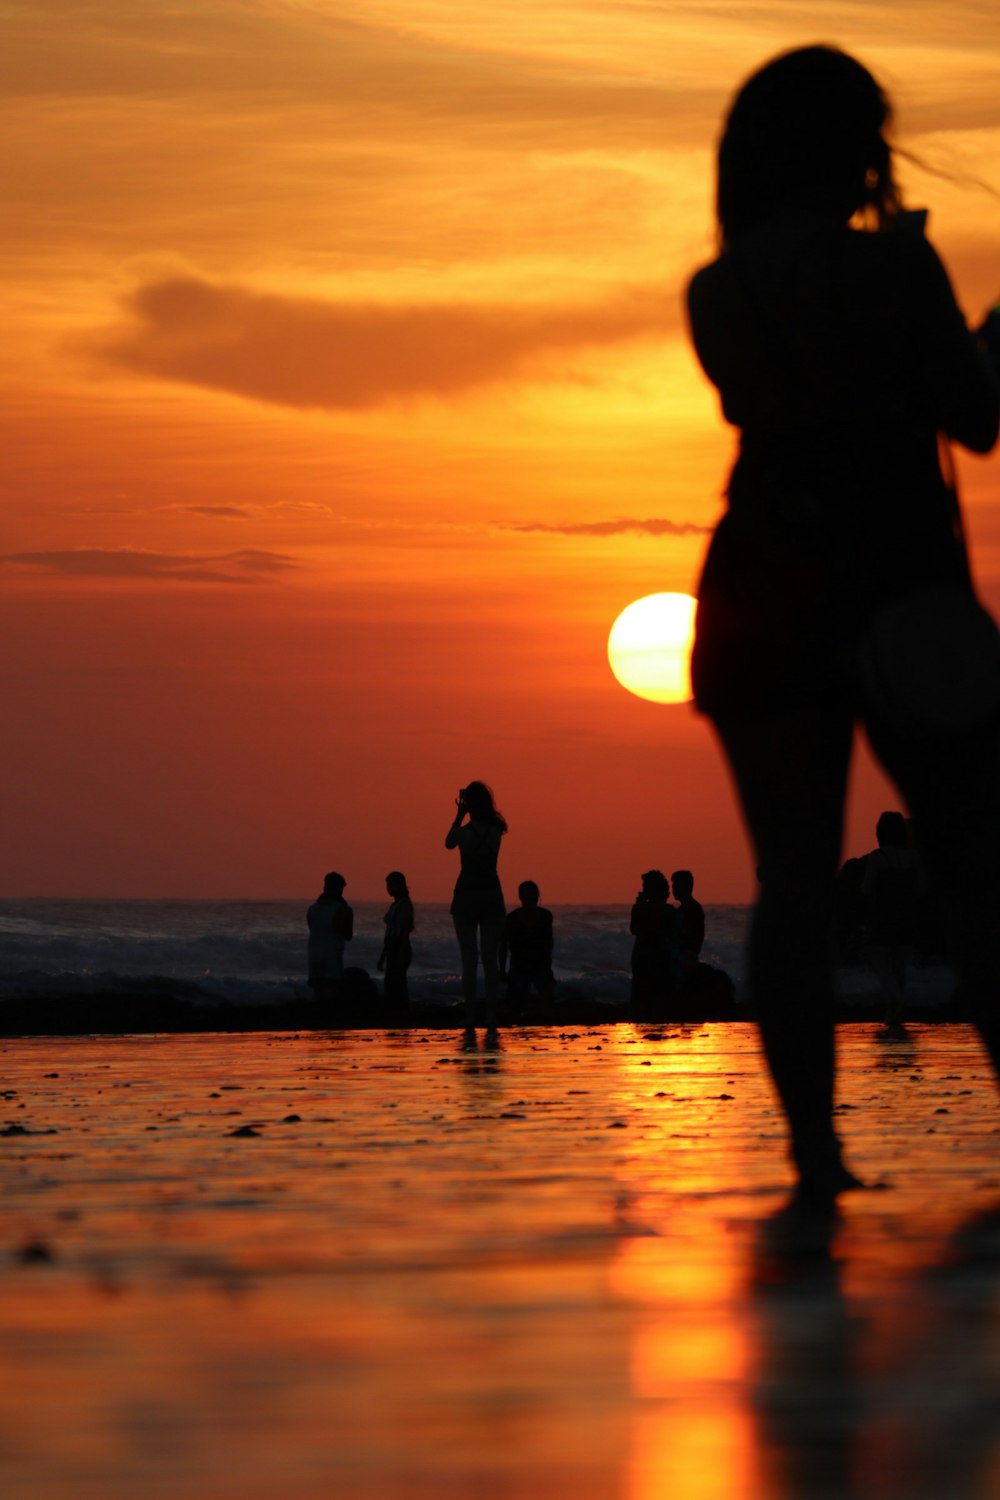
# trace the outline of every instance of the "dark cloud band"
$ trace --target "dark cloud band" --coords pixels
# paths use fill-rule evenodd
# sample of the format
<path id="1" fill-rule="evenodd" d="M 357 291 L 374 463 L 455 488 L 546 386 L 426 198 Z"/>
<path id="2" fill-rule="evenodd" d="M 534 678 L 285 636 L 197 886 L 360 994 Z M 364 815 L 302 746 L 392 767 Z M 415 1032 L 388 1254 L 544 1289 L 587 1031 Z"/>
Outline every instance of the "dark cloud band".
<path id="1" fill-rule="evenodd" d="M 474 388 L 510 378 L 534 360 L 585 348 L 665 335 L 679 327 L 680 313 L 676 296 L 658 289 L 627 291 L 604 304 L 554 309 L 458 305 L 379 305 L 283 297 L 190 276 L 177 276 L 145 283 L 130 296 L 124 325 L 88 341 L 88 349 L 106 362 L 140 373 L 295 408 L 354 410 L 423 398 L 450 398 Z"/>
<path id="2" fill-rule="evenodd" d="M 174 581 L 247 584 L 291 570 L 300 566 L 294 558 L 266 551 L 248 550 L 228 554 L 207 556 L 145 552 L 126 549 L 73 549 L 0 554 L 0 567 L 55 577 L 81 579 Z"/>

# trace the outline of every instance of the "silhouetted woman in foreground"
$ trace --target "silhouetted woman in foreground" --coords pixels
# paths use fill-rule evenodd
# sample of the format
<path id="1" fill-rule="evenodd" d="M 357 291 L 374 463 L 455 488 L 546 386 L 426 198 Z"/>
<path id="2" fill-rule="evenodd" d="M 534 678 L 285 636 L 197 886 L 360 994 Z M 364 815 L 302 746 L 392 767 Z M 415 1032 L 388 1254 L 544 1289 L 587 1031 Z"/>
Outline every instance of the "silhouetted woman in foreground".
<path id="1" fill-rule="evenodd" d="M 719 146 L 717 197 L 721 255 L 693 277 L 688 296 L 693 343 L 741 440 L 728 488 L 729 507 L 710 545 L 701 583 L 693 664 L 695 701 L 713 720 L 735 777 L 762 881 L 748 952 L 748 977 L 771 1072 L 788 1120 L 799 1183 L 793 1203 L 827 1202 L 858 1182 L 844 1165 L 833 1125 L 834 1047 L 830 924 L 854 721 L 862 719 L 876 752 L 908 801 L 924 852 L 949 898 L 964 992 L 996 1064 L 1000 1063 L 999 990 L 992 926 L 1000 909 L 997 715 L 982 694 L 982 711 L 913 727 L 886 692 L 873 691 L 868 665 L 888 603 L 910 604 L 926 586 L 972 594 L 955 497 L 939 454 L 939 434 L 982 454 L 993 448 L 998 432 L 998 388 L 989 360 L 967 329 L 941 262 L 922 234 L 924 216 L 903 211 L 884 134 L 891 112 L 879 86 L 859 63 L 833 48 L 811 47 L 777 57 L 748 80 L 733 102 Z"/>
<path id="2" fill-rule="evenodd" d="M 456 797 L 456 816 L 446 836 L 445 845 L 460 851 L 461 867 L 450 909 L 462 956 L 462 979 L 465 1008 L 465 1044 L 475 1046 L 477 968 L 481 953 L 486 1003 L 487 1044 L 495 1044 L 497 1037 L 498 950 L 505 917 L 505 905 L 497 868 L 501 841 L 509 826 L 496 808 L 490 788 L 481 781 L 472 781 Z"/>

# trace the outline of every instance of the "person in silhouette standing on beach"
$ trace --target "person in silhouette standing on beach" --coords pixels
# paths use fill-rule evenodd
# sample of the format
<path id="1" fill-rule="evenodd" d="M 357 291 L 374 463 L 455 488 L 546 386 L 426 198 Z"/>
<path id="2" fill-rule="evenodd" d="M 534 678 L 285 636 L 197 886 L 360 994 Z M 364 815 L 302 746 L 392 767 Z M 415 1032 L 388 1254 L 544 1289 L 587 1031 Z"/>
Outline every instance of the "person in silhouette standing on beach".
<path id="1" fill-rule="evenodd" d="M 833 896 L 833 949 L 835 961 L 840 964 L 856 964 L 862 962 L 865 910 L 862 889 L 866 856 L 848 858 L 841 867 L 836 879 Z"/>
<path id="2" fill-rule="evenodd" d="M 718 152 L 717 203 L 720 252 L 689 284 L 688 310 L 695 349 L 741 439 L 728 487 L 728 508 L 709 547 L 699 591 L 692 667 L 695 702 L 712 720 L 730 765 L 762 876 L 749 943 L 747 975 L 770 1070 L 787 1119 L 797 1183 L 786 1218 L 818 1205 L 827 1215 L 840 1191 L 861 1185 L 845 1164 L 832 1122 L 835 1064 L 830 939 L 832 896 L 840 853 L 846 780 L 855 721 L 863 718 L 872 746 L 910 807 L 927 860 L 954 909 L 964 994 L 996 1066 L 1000 1066 L 995 912 L 1000 908 L 998 730 L 991 692 L 976 698 L 982 713 L 918 734 L 901 727 L 887 691 L 872 695 L 864 664 L 878 644 L 886 604 L 917 601 L 922 587 L 971 598 L 972 589 L 956 500 L 938 449 L 945 436 L 983 454 L 997 441 L 1000 400 L 987 349 L 969 332 L 939 258 L 922 233 L 925 215 L 902 209 L 887 138 L 891 107 L 868 69 L 838 49 L 814 45 L 781 55 L 762 67 L 740 89 L 726 117 Z"/>
<path id="3" fill-rule="evenodd" d="M 459 850 L 461 865 L 450 908 L 461 954 L 465 1025 L 463 1044 L 468 1047 L 476 1046 L 476 1008 L 478 963 L 482 960 L 486 1006 L 487 1046 L 497 1045 L 498 949 L 506 913 L 497 864 L 502 839 L 509 825 L 495 806 L 492 790 L 482 781 L 471 781 L 456 797 L 456 815 L 445 839 L 445 848 Z"/>
<path id="4" fill-rule="evenodd" d="M 336 871 L 325 875 L 322 893 L 307 910 L 308 940 L 308 982 L 317 1001 L 330 1005 L 339 994 L 343 977 L 343 962 L 345 945 L 353 936 L 353 910 L 344 900 L 345 878 Z"/>
<path id="5" fill-rule="evenodd" d="M 677 905 L 676 936 L 677 966 L 679 977 L 683 978 L 691 975 L 698 965 L 705 936 L 705 916 L 703 906 L 693 897 L 694 879 L 692 872 L 688 870 L 679 870 L 672 873 L 670 881 Z"/>
<path id="6" fill-rule="evenodd" d="M 861 887 L 864 915 L 867 962 L 878 979 L 886 1000 L 886 1028 L 895 1034 L 905 1034 L 901 1018 L 906 982 L 906 967 L 913 955 L 921 900 L 925 889 L 923 869 L 917 850 L 910 845 L 905 817 L 900 811 L 886 810 L 880 816 L 876 825 L 877 848 L 866 855 Z"/>
<path id="7" fill-rule="evenodd" d="M 384 974 L 384 996 L 387 1008 L 394 1017 L 401 1019 L 407 1015 L 409 1006 L 407 973 L 412 959 L 410 938 L 415 926 L 414 911 L 405 875 L 399 871 L 392 871 L 386 877 L 386 888 L 392 903 L 385 914 L 385 936 L 382 949 L 377 962 L 377 969 Z"/>
<path id="8" fill-rule="evenodd" d="M 634 938 L 631 961 L 632 975 L 631 997 L 634 1010 L 638 1016 L 655 1019 L 659 1009 L 672 993 L 674 976 L 678 915 L 676 909 L 669 905 L 670 885 L 666 876 L 657 868 L 644 873 L 641 878 L 641 888 L 632 907 L 630 918 L 630 932 Z"/>
<path id="9" fill-rule="evenodd" d="M 544 999 L 551 998 L 554 986 L 552 959 L 554 944 L 553 916 L 551 910 L 540 906 L 540 889 L 533 880 L 521 881 L 518 887 L 520 906 L 506 915 L 499 950 L 499 964 L 501 977 L 507 980 L 509 1004 L 516 1012 L 533 990 Z"/>

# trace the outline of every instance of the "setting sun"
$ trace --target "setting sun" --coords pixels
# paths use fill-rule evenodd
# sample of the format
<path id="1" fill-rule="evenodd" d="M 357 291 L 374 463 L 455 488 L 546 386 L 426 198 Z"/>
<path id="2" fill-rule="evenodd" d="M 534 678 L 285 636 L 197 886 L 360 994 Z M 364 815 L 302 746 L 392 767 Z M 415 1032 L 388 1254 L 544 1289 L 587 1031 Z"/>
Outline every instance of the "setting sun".
<path id="1" fill-rule="evenodd" d="M 682 593 L 657 593 L 635 601 L 623 610 L 612 627 L 608 641 L 608 657 L 614 675 L 625 688 L 637 696 L 659 703 L 679 703 L 691 700 L 690 659 L 696 601 L 690 595 Z"/>

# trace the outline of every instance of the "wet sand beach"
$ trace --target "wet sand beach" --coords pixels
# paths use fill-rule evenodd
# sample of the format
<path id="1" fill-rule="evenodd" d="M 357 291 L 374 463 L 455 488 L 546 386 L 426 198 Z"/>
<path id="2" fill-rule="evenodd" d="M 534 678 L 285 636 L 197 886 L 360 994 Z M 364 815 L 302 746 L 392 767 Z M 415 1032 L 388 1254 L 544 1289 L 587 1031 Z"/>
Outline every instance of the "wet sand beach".
<path id="1" fill-rule="evenodd" d="M 760 1228 L 788 1191 L 782 1132 L 750 1025 L 508 1030 L 499 1052 L 460 1053 L 455 1036 L 429 1031 L 13 1039 L 2 1044 L 0 1167 L 5 1212 L 0 1257 L 0 1475 L 6 1500 L 250 1500 L 287 1494 L 306 1500 L 770 1500 L 838 1497 L 985 1500 L 1000 1494 L 1000 1113 L 984 1056 L 965 1025 L 912 1026 L 909 1041 L 884 1042 L 872 1024 L 840 1027 L 840 1115 L 851 1166 L 879 1188 L 847 1196 L 830 1253 L 786 1259 L 762 1246 Z"/>

